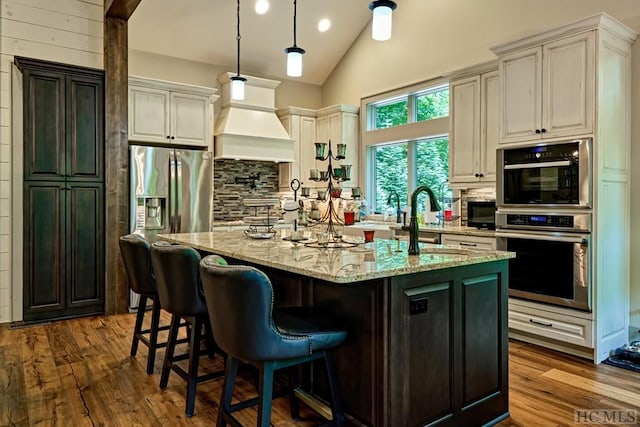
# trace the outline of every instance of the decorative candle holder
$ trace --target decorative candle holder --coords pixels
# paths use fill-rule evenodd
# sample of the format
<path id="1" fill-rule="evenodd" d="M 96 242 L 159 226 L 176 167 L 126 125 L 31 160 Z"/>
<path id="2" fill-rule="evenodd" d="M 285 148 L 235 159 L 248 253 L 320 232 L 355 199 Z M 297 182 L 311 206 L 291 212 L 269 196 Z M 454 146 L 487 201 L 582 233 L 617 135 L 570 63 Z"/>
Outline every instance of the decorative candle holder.
<path id="1" fill-rule="evenodd" d="M 316 144 L 315 142 L 315 148 L 316 152 L 315 157 L 318 160 L 325 160 L 325 153 L 327 145 L 327 143 L 321 143 L 317 142 Z"/>
<path id="2" fill-rule="evenodd" d="M 338 145 L 337 143 L 337 152 L 336 159 L 338 159 L 340 160 L 345 158 L 346 150 L 347 145 L 343 143 L 339 143 Z"/>

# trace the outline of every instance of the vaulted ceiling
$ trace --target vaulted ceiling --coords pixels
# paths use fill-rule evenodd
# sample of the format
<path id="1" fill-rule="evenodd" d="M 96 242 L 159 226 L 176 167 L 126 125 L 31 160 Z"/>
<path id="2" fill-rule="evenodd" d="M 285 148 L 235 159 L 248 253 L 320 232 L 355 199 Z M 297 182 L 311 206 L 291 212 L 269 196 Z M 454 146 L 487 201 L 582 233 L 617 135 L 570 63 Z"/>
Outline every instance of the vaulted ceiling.
<path id="1" fill-rule="evenodd" d="M 129 21 L 129 48 L 164 55 L 229 67 L 229 71 L 236 71 L 236 0 L 142 0 Z M 371 20 L 371 13 L 368 7 L 370 0 L 297 0 L 297 45 L 306 50 L 303 60 L 303 76 L 294 80 L 319 85 L 323 83 L 354 41 Z M 260 16 L 254 11 L 255 0 L 241 0 L 240 24 L 241 42 L 240 73 L 286 79 L 286 57 L 284 49 L 293 45 L 293 0 L 270 0 L 270 8 L 266 14 Z M 318 32 L 318 22 L 322 17 L 332 20 L 331 28 L 324 33 Z"/>

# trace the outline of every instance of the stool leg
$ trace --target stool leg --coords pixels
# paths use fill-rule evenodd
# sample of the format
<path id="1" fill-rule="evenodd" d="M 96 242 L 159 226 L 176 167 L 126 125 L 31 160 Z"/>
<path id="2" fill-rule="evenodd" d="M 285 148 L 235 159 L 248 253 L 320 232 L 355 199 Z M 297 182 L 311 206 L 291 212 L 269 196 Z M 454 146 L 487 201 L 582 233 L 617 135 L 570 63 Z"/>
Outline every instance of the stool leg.
<path id="1" fill-rule="evenodd" d="M 207 352 L 210 359 L 215 359 L 215 353 L 219 351 L 219 349 L 213 335 L 210 320 L 207 314 L 203 320 L 205 332 L 205 336 Z"/>
<path id="2" fill-rule="evenodd" d="M 149 343 L 147 366 L 147 374 L 152 374 L 154 369 L 156 349 L 157 349 L 158 336 L 158 332 L 160 317 L 160 309 L 161 309 L 158 297 L 156 296 L 153 300 L 153 304 Z"/>
<path id="3" fill-rule="evenodd" d="M 190 340 L 189 359 L 186 402 L 186 409 L 185 413 L 189 417 L 193 415 L 194 411 L 196 391 L 196 387 L 198 380 L 198 368 L 200 353 L 201 330 L 203 325 L 202 319 L 196 316 L 193 320 L 193 329 L 191 333 Z"/>
<path id="4" fill-rule="evenodd" d="M 269 427 L 270 425 L 272 400 L 273 384 L 273 377 L 274 373 L 273 362 L 267 361 L 260 366 L 260 374 L 258 404 L 258 415 L 257 426 L 262 427 Z"/>
<path id="5" fill-rule="evenodd" d="M 295 420 L 299 419 L 300 415 L 300 403 L 298 399 L 295 395 L 295 389 L 299 386 L 298 371 L 298 366 L 293 366 L 288 369 L 289 382 L 290 414 L 292 419 Z"/>
<path id="6" fill-rule="evenodd" d="M 230 409 L 236 376 L 239 364 L 238 360 L 230 356 L 225 365 L 225 376 L 223 386 L 218 412 L 216 427 L 225 427 L 226 425 L 225 414 L 230 416 Z"/>
<path id="7" fill-rule="evenodd" d="M 160 386 L 161 389 L 166 389 L 168 382 L 169 375 L 173 359 L 177 338 L 180 322 L 180 317 L 176 315 L 172 315 L 171 323 L 170 328 L 163 366 L 161 375 Z"/>
<path id="8" fill-rule="evenodd" d="M 335 369 L 331 352 L 324 350 L 324 357 L 331 397 L 331 406 L 334 425 L 340 427 L 344 427 L 345 423 L 345 418 L 341 400 L 335 375 Z"/>
<path id="9" fill-rule="evenodd" d="M 137 311 L 136 320 L 134 328 L 132 344 L 130 353 L 131 357 L 136 357 L 139 341 L 139 335 L 142 329 L 147 299 L 147 297 L 142 295 L 141 294 Z"/>

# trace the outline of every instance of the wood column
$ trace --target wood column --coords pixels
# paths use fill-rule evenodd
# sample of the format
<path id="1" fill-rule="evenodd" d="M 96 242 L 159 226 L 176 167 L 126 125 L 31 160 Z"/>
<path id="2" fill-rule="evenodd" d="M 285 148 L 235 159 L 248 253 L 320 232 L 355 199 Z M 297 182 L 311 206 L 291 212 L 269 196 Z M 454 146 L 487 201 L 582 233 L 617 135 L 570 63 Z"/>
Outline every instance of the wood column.
<path id="1" fill-rule="evenodd" d="M 124 269 L 121 259 L 118 241 L 120 236 L 128 233 L 128 28 L 127 21 L 141 0 L 109 0 L 105 2 L 104 33 L 105 104 L 105 182 L 106 192 L 105 233 L 106 237 L 105 258 L 106 281 L 105 286 L 105 314 L 111 314 L 126 312 L 128 308 L 128 286 Z"/>

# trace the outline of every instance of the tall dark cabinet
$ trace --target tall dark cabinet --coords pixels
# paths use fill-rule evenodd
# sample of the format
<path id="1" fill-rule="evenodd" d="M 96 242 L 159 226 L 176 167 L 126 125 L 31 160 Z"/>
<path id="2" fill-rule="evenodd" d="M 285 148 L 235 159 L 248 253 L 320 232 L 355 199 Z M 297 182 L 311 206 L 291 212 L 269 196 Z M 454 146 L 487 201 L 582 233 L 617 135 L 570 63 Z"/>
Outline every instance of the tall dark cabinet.
<path id="1" fill-rule="evenodd" d="M 49 320 L 104 312 L 104 243 L 104 71 L 16 57 L 16 62 L 23 74 L 24 162 L 24 306 L 23 321 Z"/>

